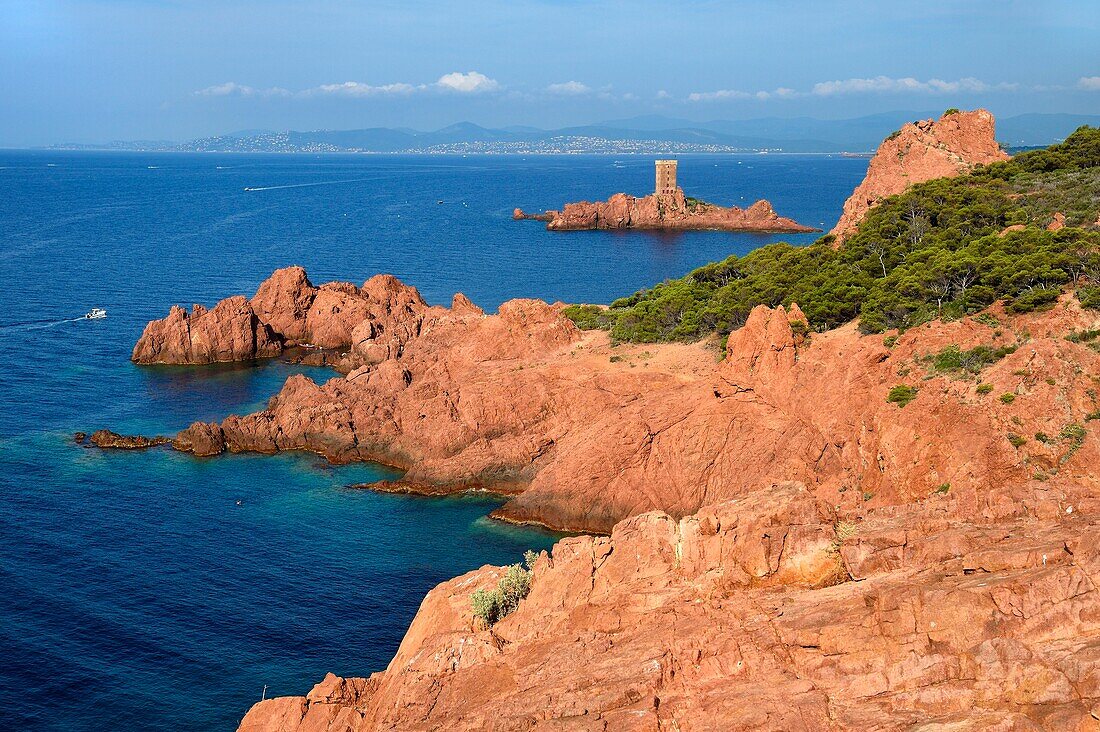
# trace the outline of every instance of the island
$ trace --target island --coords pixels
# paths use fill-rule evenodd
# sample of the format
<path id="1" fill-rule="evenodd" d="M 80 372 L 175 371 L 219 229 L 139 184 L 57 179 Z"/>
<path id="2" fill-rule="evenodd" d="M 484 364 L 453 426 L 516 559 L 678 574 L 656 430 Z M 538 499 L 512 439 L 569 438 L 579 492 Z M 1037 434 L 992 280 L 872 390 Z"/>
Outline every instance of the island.
<path id="1" fill-rule="evenodd" d="M 656 160 L 656 185 L 655 192 L 642 198 L 619 192 L 605 201 L 568 203 L 560 210 L 550 210 L 540 214 L 529 214 L 516 207 L 512 218 L 546 221 L 546 229 L 556 231 L 641 229 L 652 230 L 720 230 L 724 231 L 804 233 L 820 231 L 815 228 L 802 225 L 789 218 L 779 216 L 767 200 L 760 200 L 747 208 L 718 206 L 686 195 L 676 182 L 677 160 Z"/>

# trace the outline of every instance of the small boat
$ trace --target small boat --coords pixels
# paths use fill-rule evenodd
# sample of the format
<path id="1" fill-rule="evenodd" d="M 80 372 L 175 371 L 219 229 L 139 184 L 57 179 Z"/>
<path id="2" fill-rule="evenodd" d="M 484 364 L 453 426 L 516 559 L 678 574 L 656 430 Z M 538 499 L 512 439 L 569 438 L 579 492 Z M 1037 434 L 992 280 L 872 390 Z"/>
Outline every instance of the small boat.
<path id="1" fill-rule="evenodd" d="M 85 314 L 84 319 L 101 319 L 107 317 L 107 310 L 100 308 L 92 308 L 89 312 Z"/>

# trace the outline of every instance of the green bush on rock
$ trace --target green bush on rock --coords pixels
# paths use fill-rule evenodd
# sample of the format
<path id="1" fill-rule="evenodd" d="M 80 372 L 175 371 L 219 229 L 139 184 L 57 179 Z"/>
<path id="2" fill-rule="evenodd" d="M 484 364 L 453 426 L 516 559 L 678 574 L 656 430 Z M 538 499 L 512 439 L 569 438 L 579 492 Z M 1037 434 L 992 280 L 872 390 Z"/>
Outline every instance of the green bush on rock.
<path id="1" fill-rule="evenodd" d="M 519 604 L 529 593 L 533 566 L 538 556 L 533 552 L 529 551 L 524 554 L 524 566 L 520 564 L 511 565 L 505 569 L 504 575 L 498 581 L 497 587 L 491 590 L 477 589 L 470 597 L 474 616 L 486 627 L 490 627 L 501 619 L 515 610 Z"/>

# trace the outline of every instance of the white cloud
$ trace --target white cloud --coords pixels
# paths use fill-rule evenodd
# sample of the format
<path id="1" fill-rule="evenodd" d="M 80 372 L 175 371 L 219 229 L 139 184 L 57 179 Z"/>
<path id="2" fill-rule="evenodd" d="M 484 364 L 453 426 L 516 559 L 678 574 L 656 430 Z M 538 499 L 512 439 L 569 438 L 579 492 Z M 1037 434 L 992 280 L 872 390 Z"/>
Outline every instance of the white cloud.
<path id="1" fill-rule="evenodd" d="M 195 95 L 207 97 L 298 97 L 335 96 L 358 98 L 400 96 L 429 91 L 467 93 L 481 93 L 499 90 L 501 86 L 497 81 L 475 71 L 465 73 L 453 72 L 442 76 L 436 82 L 416 84 L 401 82 L 376 85 L 355 81 L 324 84 L 295 92 L 277 87 L 261 89 L 232 82 L 212 86 L 196 91 Z"/>
<path id="2" fill-rule="evenodd" d="M 655 98 L 659 100 L 664 100 L 671 99 L 672 95 L 668 92 L 663 89 L 656 92 Z"/>
<path id="3" fill-rule="evenodd" d="M 693 102 L 708 101 L 715 101 L 733 99 L 746 99 L 755 96 L 747 92 L 736 90 L 718 90 L 710 92 L 693 92 L 688 95 L 688 100 Z"/>
<path id="4" fill-rule="evenodd" d="M 989 84 L 973 77 L 968 77 L 952 81 L 933 79 L 922 81 L 912 77 L 894 78 L 886 76 L 879 76 L 871 78 L 854 78 L 816 83 L 810 93 L 819 96 L 828 96 L 844 94 L 877 93 L 927 93 L 936 94 L 966 92 L 982 92 L 1008 90 L 1017 88 L 1016 84 L 1001 83 L 997 84 Z"/>
<path id="5" fill-rule="evenodd" d="M 588 94 L 593 90 L 590 87 L 578 81 L 572 80 L 566 82 L 549 84 L 546 88 L 547 92 L 554 95 L 569 96 L 576 96 Z"/>
<path id="6" fill-rule="evenodd" d="M 195 95 L 220 97 L 231 96 L 251 97 L 262 96 L 266 97 L 281 96 L 290 96 L 291 92 L 278 86 L 265 89 L 258 89 L 250 86 L 238 84 L 234 82 L 227 82 L 222 84 L 211 86 L 194 92 Z"/>
<path id="7" fill-rule="evenodd" d="M 494 91 L 500 88 L 498 82 L 476 71 L 465 72 L 454 72 L 441 76 L 434 86 L 446 90 L 463 93 L 480 93 Z"/>
<path id="8" fill-rule="evenodd" d="M 312 95 L 316 94 L 355 97 L 362 97 L 409 94 L 420 89 L 424 88 L 405 83 L 396 83 L 381 85 L 372 85 L 359 82 L 349 81 L 343 83 L 322 85 L 303 91 L 302 95 Z"/>
<path id="9" fill-rule="evenodd" d="M 1077 86 L 1081 89 L 1092 91 L 1100 91 L 1100 76 L 1094 76 L 1090 77 L 1081 77 L 1078 81 Z"/>

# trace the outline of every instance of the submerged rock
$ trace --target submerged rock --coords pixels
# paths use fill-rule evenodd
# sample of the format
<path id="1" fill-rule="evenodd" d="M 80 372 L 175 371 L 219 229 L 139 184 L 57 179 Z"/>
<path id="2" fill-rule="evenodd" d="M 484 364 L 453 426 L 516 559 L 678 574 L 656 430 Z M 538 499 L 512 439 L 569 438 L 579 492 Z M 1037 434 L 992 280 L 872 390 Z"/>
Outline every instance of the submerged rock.
<path id="1" fill-rule="evenodd" d="M 143 449 L 172 443 L 172 438 L 161 436 L 152 437 L 123 435 L 106 429 L 101 429 L 92 433 L 89 439 L 90 443 L 96 447 L 104 449 Z M 78 436 L 85 433 L 77 433 Z"/>

